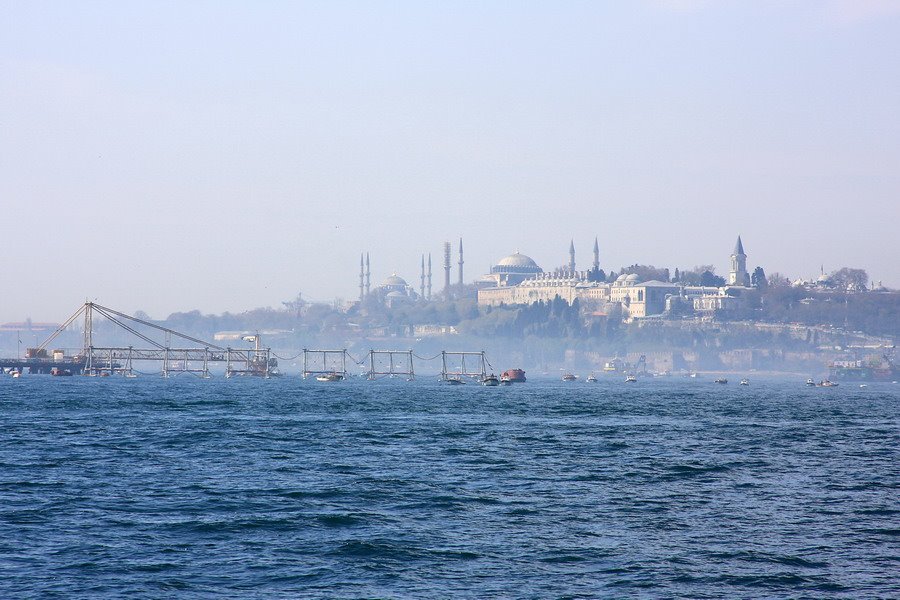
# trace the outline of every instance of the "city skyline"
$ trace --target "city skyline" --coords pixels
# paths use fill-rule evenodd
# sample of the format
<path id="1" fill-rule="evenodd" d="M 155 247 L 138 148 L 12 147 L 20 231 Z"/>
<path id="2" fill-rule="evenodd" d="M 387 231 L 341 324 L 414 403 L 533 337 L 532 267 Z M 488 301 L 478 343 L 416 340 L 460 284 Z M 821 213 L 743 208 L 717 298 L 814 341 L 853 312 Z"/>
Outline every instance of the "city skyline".
<path id="1" fill-rule="evenodd" d="M 466 281 L 486 272 L 496 260 L 518 249 L 549 269 L 566 264 L 569 240 L 574 239 L 579 264 L 588 265 L 594 236 L 599 237 L 601 266 L 607 271 L 638 263 L 673 269 L 713 263 L 720 275 L 728 272 L 728 254 L 739 233 L 748 249 L 748 265 L 798 278 L 846 267 L 862 268 L 889 287 L 900 288 L 900 241 L 894 221 L 900 189 L 900 121 L 895 114 L 900 91 L 900 5 L 888 2 L 711 3 L 647 0 L 633 3 L 575 3 L 500 5 L 302 3 L 232 4 L 8 3 L 0 40 L 0 124 L 0 197 L 5 198 L 2 234 L 7 279 L 0 321 L 63 319 L 86 298 L 130 312 L 142 309 L 158 319 L 177 311 L 232 312 L 279 304 L 300 292 L 312 299 L 356 298 L 359 252 L 371 252 L 373 284 L 394 272 L 414 282 L 423 252 L 435 258 L 435 292 L 443 241 L 466 240 Z"/>

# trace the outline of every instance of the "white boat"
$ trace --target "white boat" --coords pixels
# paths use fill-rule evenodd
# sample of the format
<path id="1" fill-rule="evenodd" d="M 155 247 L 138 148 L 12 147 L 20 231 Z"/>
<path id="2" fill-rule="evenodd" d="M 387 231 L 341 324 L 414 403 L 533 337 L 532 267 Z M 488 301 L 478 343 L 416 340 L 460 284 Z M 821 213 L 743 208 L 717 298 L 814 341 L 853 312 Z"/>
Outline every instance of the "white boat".
<path id="1" fill-rule="evenodd" d="M 492 387 L 500 385 L 500 381 L 493 373 L 483 378 L 481 382 L 483 386 Z"/>
<path id="2" fill-rule="evenodd" d="M 447 377 L 444 381 L 449 385 L 464 385 L 464 381 L 459 377 L 455 377 L 451 376 L 452 377 Z"/>
<path id="3" fill-rule="evenodd" d="M 740 385 L 745 386 L 749 386 L 749 380 L 745 378 L 740 380 Z"/>
<path id="4" fill-rule="evenodd" d="M 633 374 L 631 374 L 627 376 L 626 375 L 625 382 L 630 383 L 638 382 L 637 381 L 637 377 Z"/>
<path id="5" fill-rule="evenodd" d="M 816 386 L 816 385 L 815 381 L 811 378 L 808 378 L 806 382 L 806 385 L 811 387 Z"/>
<path id="6" fill-rule="evenodd" d="M 591 374 L 586 380 L 586 382 L 591 383 L 595 383 L 597 382 L 597 378 L 595 377 L 593 373 L 591 373 Z"/>
<path id="7" fill-rule="evenodd" d="M 715 379 L 715 383 L 720 384 L 727 384 L 728 382 L 727 378 L 722 377 Z"/>

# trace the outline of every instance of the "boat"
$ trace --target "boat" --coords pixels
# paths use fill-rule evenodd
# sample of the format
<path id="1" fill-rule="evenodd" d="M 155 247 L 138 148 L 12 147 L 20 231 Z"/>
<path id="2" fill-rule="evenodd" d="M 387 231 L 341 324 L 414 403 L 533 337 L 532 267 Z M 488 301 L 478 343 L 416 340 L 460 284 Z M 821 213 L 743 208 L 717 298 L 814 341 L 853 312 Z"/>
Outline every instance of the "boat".
<path id="1" fill-rule="evenodd" d="M 322 382 L 336 382 L 344 380 L 344 375 L 340 373 L 336 372 L 330 372 L 332 373 L 327 373 L 316 376 L 316 380 Z"/>
<path id="2" fill-rule="evenodd" d="M 836 387 L 839 385 L 837 382 L 833 382 L 827 379 L 826 379 L 817 384 L 817 387 Z"/>
<path id="3" fill-rule="evenodd" d="M 508 386 L 512 385 L 513 382 L 511 378 L 505 374 L 502 374 L 500 378 L 500 384 L 504 386 Z"/>
<path id="4" fill-rule="evenodd" d="M 505 371 L 501 375 L 501 381 L 505 376 L 512 383 L 518 383 L 526 381 L 525 371 L 521 369 L 515 368 L 513 369 L 509 369 Z"/>
<path id="5" fill-rule="evenodd" d="M 720 384 L 727 384 L 728 382 L 727 378 L 721 377 L 716 379 L 715 378 L 715 383 Z"/>
<path id="6" fill-rule="evenodd" d="M 597 378 L 595 377 L 593 373 L 592 372 L 586 380 L 587 382 L 591 383 L 595 383 L 597 382 Z"/>
<path id="7" fill-rule="evenodd" d="M 749 386 L 749 380 L 745 378 L 744 378 L 740 380 L 740 385 L 745 386 Z"/>
<path id="8" fill-rule="evenodd" d="M 626 376 L 625 381 L 625 382 L 630 383 L 632 383 L 637 382 L 637 378 L 634 374 L 630 374 Z"/>
<path id="9" fill-rule="evenodd" d="M 859 385 L 860 388 L 866 388 L 868 387 L 867 384 L 864 383 Z"/>
<path id="10" fill-rule="evenodd" d="M 456 376 L 457 377 L 452 376 L 448 377 L 444 380 L 448 385 L 464 385 L 464 383 L 460 377 Z"/>
<path id="11" fill-rule="evenodd" d="M 811 387 L 816 386 L 816 385 L 815 381 L 811 378 L 808 378 L 806 381 L 806 385 Z"/>
<path id="12" fill-rule="evenodd" d="M 21 376 L 21 371 L 17 370 L 12 370 L 10 373 L 11 377 L 16 378 L 22 377 Z"/>
<path id="13" fill-rule="evenodd" d="M 562 380 L 565 381 L 576 381 L 578 378 L 578 376 L 571 373 L 567 373 L 563 375 Z"/>
<path id="14" fill-rule="evenodd" d="M 58 367 L 52 367 L 49 373 L 53 376 L 72 376 L 73 374 L 71 370 Z"/>
<path id="15" fill-rule="evenodd" d="M 481 382 L 483 386 L 492 387 L 500 385 L 500 380 L 493 374 L 484 377 Z"/>

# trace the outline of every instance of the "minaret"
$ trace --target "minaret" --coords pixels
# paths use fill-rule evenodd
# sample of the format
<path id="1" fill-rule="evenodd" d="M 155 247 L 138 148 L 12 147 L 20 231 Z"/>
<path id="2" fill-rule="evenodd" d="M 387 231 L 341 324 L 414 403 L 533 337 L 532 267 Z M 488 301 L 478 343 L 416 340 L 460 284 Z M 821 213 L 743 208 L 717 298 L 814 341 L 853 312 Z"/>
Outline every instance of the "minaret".
<path id="1" fill-rule="evenodd" d="M 449 299 L 450 285 L 451 256 L 451 246 L 450 242 L 444 242 L 444 259 L 445 279 L 445 283 L 444 292 Z"/>
<path id="2" fill-rule="evenodd" d="M 421 264 L 420 287 L 420 295 L 423 300 L 425 297 L 425 257 L 422 253 Z"/>
<path id="3" fill-rule="evenodd" d="M 728 281 L 728 285 L 745 286 L 749 286 L 750 282 L 750 278 L 746 268 L 746 255 L 743 248 L 740 236 L 739 235 L 731 258 L 731 270 L 729 274 Z"/>
<path id="4" fill-rule="evenodd" d="M 463 266 L 464 262 L 463 257 L 463 247 L 462 238 L 460 238 L 459 245 L 459 263 L 458 261 L 459 269 L 458 282 L 459 286 L 463 286 Z"/>
<path id="5" fill-rule="evenodd" d="M 359 286 L 359 299 L 361 303 L 364 299 L 364 260 L 362 252 L 360 258 Z"/>
<path id="6" fill-rule="evenodd" d="M 370 263 L 369 254 L 367 251 L 365 261 L 366 272 L 365 275 L 365 295 L 369 297 L 370 291 L 370 284 L 371 278 Z"/>
<path id="7" fill-rule="evenodd" d="M 574 240 L 571 240 L 570 245 L 569 253 L 570 257 L 569 264 L 569 268 L 570 272 L 574 272 L 576 264 L 575 261 L 575 255 Z"/>
<path id="8" fill-rule="evenodd" d="M 431 253 L 428 254 L 427 271 L 427 298 L 430 300 L 432 296 L 432 264 Z"/>
<path id="9" fill-rule="evenodd" d="M 595 236 L 595 241 L 593 249 L 593 268 L 594 272 L 599 272 L 599 249 L 598 240 Z"/>

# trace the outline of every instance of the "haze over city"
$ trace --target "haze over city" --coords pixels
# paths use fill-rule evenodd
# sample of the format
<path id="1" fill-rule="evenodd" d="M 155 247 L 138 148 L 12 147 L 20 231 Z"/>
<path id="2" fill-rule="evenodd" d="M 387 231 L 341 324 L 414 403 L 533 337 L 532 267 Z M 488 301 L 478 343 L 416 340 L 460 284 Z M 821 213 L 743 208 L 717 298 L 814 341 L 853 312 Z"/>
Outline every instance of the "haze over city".
<path id="1" fill-rule="evenodd" d="M 900 189 L 900 3 L 870 1 L 713 3 L 649 1 L 628 3 L 123 3 L 5 2 L 0 38 L 0 190 L 6 282 L 0 320 L 62 320 L 87 297 L 130 313 L 142 309 L 158 319 L 180 310 L 239 311 L 303 296 L 320 301 L 357 296 L 359 252 L 369 252 L 376 281 L 394 272 L 414 281 L 422 254 L 430 252 L 438 266 L 443 241 L 465 240 L 467 280 L 486 272 L 497 259 L 519 249 L 547 267 L 564 264 L 572 238 L 586 268 L 595 236 L 599 238 L 601 265 L 608 270 L 639 262 L 673 269 L 711 263 L 724 275 L 736 235 L 742 235 L 750 266 L 797 277 L 848 266 L 862 268 L 889 287 L 900 287 L 898 222 Z"/>

